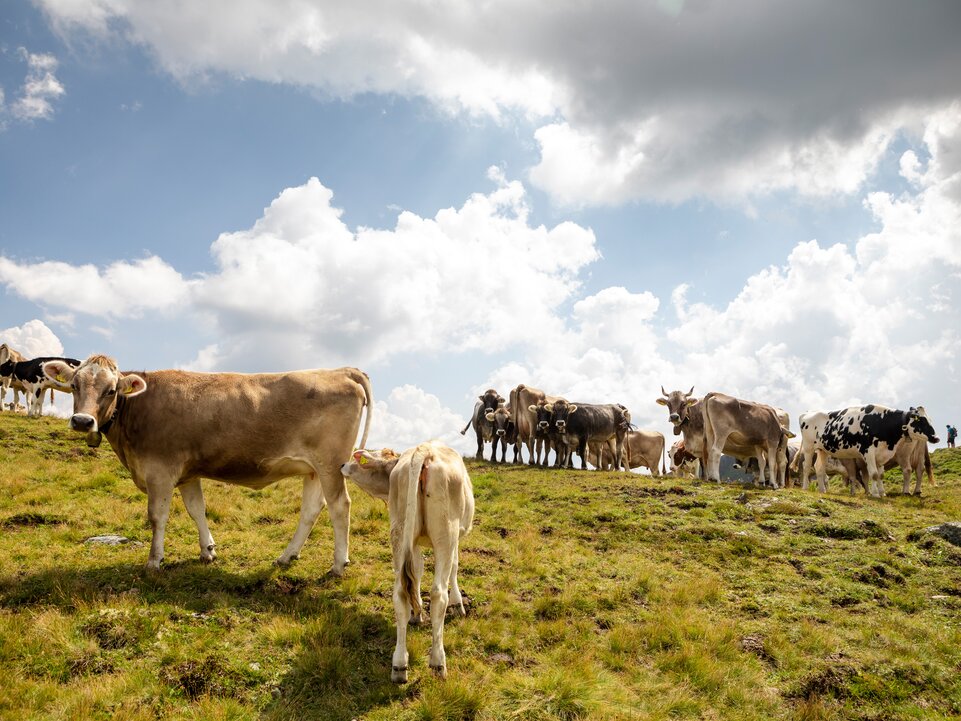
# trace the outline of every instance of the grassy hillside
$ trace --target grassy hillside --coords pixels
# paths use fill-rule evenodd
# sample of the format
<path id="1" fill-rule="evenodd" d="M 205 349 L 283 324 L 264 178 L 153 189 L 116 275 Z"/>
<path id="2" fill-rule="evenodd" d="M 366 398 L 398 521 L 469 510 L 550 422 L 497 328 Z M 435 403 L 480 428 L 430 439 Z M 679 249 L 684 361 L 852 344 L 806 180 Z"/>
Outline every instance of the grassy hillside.
<path id="1" fill-rule="evenodd" d="M 934 454 L 938 485 L 919 499 L 897 495 L 901 482 L 889 482 L 886 500 L 851 497 L 836 483 L 826 497 L 798 490 L 768 491 L 612 473 L 559 472 L 470 464 L 477 501 L 476 529 L 461 545 L 461 585 L 471 604 L 467 619 L 449 617 L 446 634 L 450 679 L 432 679 L 426 665 L 430 631 L 416 628 L 409 634 L 412 682 L 402 687 L 388 682 L 394 637 L 386 508 L 352 485 L 351 565 L 342 580 L 324 576 L 332 558 L 332 533 L 324 513 L 297 564 L 286 571 L 271 566 L 294 532 L 299 506 L 299 484 L 292 480 L 257 493 L 206 482 L 209 515 L 220 558 L 211 567 L 199 564 L 195 530 L 178 497 L 174 502 L 162 573 L 146 576 L 146 503 L 106 444 L 90 451 L 57 419 L 29 419 L 2 414 L 0 423 L 0 716 L 13 719 L 247 719 L 648 719 L 936 719 L 961 715 L 961 549 L 929 535 L 908 542 L 909 532 L 948 520 L 961 520 L 961 452 Z M 107 533 L 127 536 L 137 543 L 113 547 L 83 545 L 84 538 Z"/>

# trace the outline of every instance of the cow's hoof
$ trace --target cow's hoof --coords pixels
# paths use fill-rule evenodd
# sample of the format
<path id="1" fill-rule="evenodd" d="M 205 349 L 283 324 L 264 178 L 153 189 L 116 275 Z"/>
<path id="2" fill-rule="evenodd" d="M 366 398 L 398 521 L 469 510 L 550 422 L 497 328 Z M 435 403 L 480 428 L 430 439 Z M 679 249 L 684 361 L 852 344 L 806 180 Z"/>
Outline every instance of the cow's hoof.
<path id="1" fill-rule="evenodd" d="M 160 571 L 162 558 L 161 560 L 148 560 L 145 566 L 145 570 L 149 573 L 156 573 Z"/>
<path id="2" fill-rule="evenodd" d="M 436 666 L 434 665 L 430 665 L 430 669 L 438 678 L 445 679 L 447 678 L 447 672 L 446 665 L 440 665 Z"/>
<path id="3" fill-rule="evenodd" d="M 299 554 L 295 555 L 289 556 L 285 554 L 278 558 L 275 562 L 276 565 L 283 568 L 289 567 L 293 562 L 299 559 Z"/>
<path id="4" fill-rule="evenodd" d="M 418 613 L 412 612 L 409 621 L 409 625 L 419 626 L 423 624 L 426 620 L 422 612 Z"/>
<path id="5" fill-rule="evenodd" d="M 328 574 L 333 577 L 340 578 L 344 577 L 345 570 L 347 565 L 349 565 L 349 561 L 347 561 L 341 565 L 335 564 L 329 569 Z"/>
<path id="6" fill-rule="evenodd" d="M 454 614 L 463 617 L 467 616 L 466 608 L 465 604 L 461 603 L 462 604 L 453 605 Z"/>
<path id="7" fill-rule="evenodd" d="M 391 673 L 391 681 L 395 683 L 406 683 L 408 680 L 408 666 L 400 667 L 393 666 Z"/>

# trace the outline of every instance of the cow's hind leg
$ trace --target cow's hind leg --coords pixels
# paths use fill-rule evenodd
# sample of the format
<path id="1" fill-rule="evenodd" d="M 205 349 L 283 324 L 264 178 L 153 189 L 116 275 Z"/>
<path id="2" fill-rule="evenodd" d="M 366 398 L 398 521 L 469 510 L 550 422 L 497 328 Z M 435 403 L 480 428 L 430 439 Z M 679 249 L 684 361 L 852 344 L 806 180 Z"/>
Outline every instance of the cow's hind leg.
<path id="1" fill-rule="evenodd" d="M 416 547 L 412 553 L 412 564 L 415 583 L 414 582 L 415 596 L 410 599 L 410 623 L 416 625 L 420 625 L 426 621 L 422 602 L 421 601 L 421 585 L 424 569 L 424 557 L 421 549 Z"/>
<path id="2" fill-rule="evenodd" d="M 207 522 L 205 510 L 205 502 L 200 479 L 194 479 L 180 486 L 180 492 L 185 506 L 189 514 L 196 524 L 199 533 L 200 561 L 207 563 L 212 562 L 216 557 L 215 542 L 210 532 Z"/>
<path id="3" fill-rule="evenodd" d="M 452 572 L 456 565 L 455 560 L 458 534 L 456 528 L 450 528 L 447 535 L 451 546 L 438 554 L 439 549 L 435 544 L 435 571 L 431 591 L 431 607 L 430 611 L 432 628 L 432 641 L 429 660 L 429 667 L 441 678 L 447 678 L 446 655 L 443 643 L 444 623 L 450 597 L 448 590 Z"/>
<path id="4" fill-rule="evenodd" d="M 459 563 L 459 548 L 455 544 L 453 555 L 453 564 L 450 576 L 450 584 L 451 588 L 450 597 L 450 604 L 454 609 L 456 613 L 462 617 L 466 617 L 466 607 L 459 587 L 457 578 Z"/>
<path id="5" fill-rule="evenodd" d="M 411 604 L 403 590 L 401 573 L 395 571 L 395 579 L 393 593 L 393 600 L 395 613 L 396 635 L 396 644 L 392 659 L 391 681 L 395 683 L 406 683 L 408 679 L 408 654 L 406 644 L 407 627 L 408 621 L 411 617 Z"/>

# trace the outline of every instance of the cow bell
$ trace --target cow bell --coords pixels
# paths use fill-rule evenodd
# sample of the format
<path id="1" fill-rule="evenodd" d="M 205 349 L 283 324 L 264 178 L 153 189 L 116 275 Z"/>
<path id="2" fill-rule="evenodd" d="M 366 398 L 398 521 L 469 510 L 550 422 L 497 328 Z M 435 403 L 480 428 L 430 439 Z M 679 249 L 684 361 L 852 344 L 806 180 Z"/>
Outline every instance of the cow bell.
<path id="1" fill-rule="evenodd" d="M 97 431 L 92 431 L 87 434 L 86 440 L 88 447 L 92 448 L 96 448 L 100 446 L 102 441 L 102 436 L 101 432 Z"/>

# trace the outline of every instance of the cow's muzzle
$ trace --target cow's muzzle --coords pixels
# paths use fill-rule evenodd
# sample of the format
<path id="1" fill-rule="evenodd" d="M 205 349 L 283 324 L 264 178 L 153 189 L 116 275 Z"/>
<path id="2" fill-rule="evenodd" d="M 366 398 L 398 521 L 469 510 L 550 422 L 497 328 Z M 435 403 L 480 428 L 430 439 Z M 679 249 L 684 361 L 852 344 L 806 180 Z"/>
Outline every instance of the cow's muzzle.
<path id="1" fill-rule="evenodd" d="M 547 430 L 549 427 L 549 422 L 545 421 L 542 421 L 538 422 L 538 427 L 542 430 Z"/>
<path id="2" fill-rule="evenodd" d="M 559 430 L 564 430 L 566 426 L 566 421 L 556 421 L 556 425 Z"/>
<path id="3" fill-rule="evenodd" d="M 670 422 L 675 425 L 681 424 L 680 423 L 680 418 L 679 414 L 675 413 L 671 413 L 669 417 L 669 422 Z"/>
<path id="4" fill-rule="evenodd" d="M 70 420 L 70 428 L 75 431 L 88 433 L 97 430 L 97 423 L 96 418 L 88 414 L 79 413 L 72 416 Z"/>

